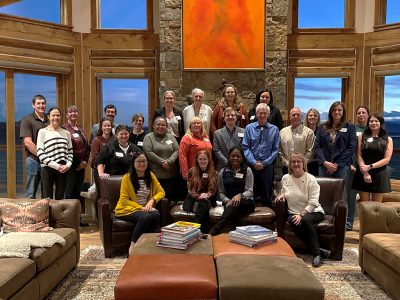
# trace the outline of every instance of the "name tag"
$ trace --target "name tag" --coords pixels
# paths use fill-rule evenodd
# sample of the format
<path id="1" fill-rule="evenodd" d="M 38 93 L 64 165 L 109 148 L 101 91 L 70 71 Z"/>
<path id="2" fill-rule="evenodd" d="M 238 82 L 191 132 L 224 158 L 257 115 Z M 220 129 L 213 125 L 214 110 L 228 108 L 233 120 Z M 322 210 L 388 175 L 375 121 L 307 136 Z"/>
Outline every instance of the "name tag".
<path id="1" fill-rule="evenodd" d="M 254 114 L 253 116 L 250 117 L 250 120 L 254 120 L 255 118 Z"/>
<path id="2" fill-rule="evenodd" d="M 235 177 L 241 179 L 244 177 L 244 174 L 240 173 L 235 173 Z"/>
<path id="3" fill-rule="evenodd" d="M 137 145 L 139 146 L 143 146 L 143 141 L 138 141 Z"/>
<path id="4" fill-rule="evenodd" d="M 202 176 L 202 178 L 208 178 L 208 174 L 207 173 L 203 173 Z"/>
<path id="5" fill-rule="evenodd" d="M 245 116 L 243 115 L 241 115 L 242 119 L 245 120 Z"/>
<path id="6" fill-rule="evenodd" d="M 358 137 L 358 136 L 362 135 L 362 132 L 356 132 L 356 136 Z"/>
<path id="7" fill-rule="evenodd" d="M 203 141 L 205 142 L 209 142 L 209 139 L 208 138 L 204 138 Z"/>
<path id="8" fill-rule="evenodd" d="M 244 133 L 243 132 L 239 132 L 238 135 L 238 137 L 243 138 L 244 137 Z"/>
<path id="9" fill-rule="evenodd" d="M 78 133 L 73 133 L 72 137 L 73 136 L 75 138 L 79 138 L 80 137 Z"/>
<path id="10" fill-rule="evenodd" d="M 342 128 L 341 127 L 340 132 L 347 132 L 347 128 Z"/>
<path id="11" fill-rule="evenodd" d="M 168 145 L 172 144 L 174 143 L 170 140 L 167 140 L 166 143 Z"/>
<path id="12" fill-rule="evenodd" d="M 371 137 L 367 139 L 367 142 L 371 143 L 372 141 L 373 143 L 373 138 Z"/>
<path id="13" fill-rule="evenodd" d="M 122 152 L 115 152 L 115 156 L 120 158 L 124 156 Z"/>
<path id="14" fill-rule="evenodd" d="M 181 120 L 181 116 L 177 115 L 179 116 L 175 116 L 176 120 L 179 120 L 177 121 Z"/>

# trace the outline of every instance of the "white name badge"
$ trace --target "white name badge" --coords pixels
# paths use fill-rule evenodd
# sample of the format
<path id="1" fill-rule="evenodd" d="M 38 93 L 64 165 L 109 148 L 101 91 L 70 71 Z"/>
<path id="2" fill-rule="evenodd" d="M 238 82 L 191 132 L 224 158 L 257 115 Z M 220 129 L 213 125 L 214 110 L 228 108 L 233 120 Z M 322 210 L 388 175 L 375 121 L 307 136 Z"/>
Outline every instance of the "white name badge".
<path id="1" fill-rule="evenodd" d="M 208 174 L 207 173 L 203 173 L 202 176 L 202 178 L 208 178 Z"/>
<path id="2" fill-rule="evenodd" d="M 240 173 L 235 173 L 235 177 L 241 179 L 244 177 L 244 174 Z"/>
<path id="3" fill-rule="evenodd" d="M 356 132 L 356 136 L 358 137 L 358 136 L 362 135 L 362 132 Z"/>
<path id="4" fill-rule="evenodd" d="M 241 115 L 243 120 L 245 120 L 245 116 L 243 115 Z"/>
<path id="5" fill-rule="evenodd" d="M 143 141 L 138 141 L 137 145 L 139 146 L 143 146 Z"/>
<path id="6" fill-rule="evenodd" d="M 250 119 L 250 120 L 254 120 L 255 118 L 255 116 L 251 116 Z"/>
<path id="7" fill-rule="evenodd" d="M 205 142 L 209 142 L 209 139 L 206 138 L 202 140 Z"/>
<path id="8" fill-rule="evenodd" d="M 178 114 L 178 116 L 175 116 L 176 120 L 179 120 L 177 121 L 181 120 L 181 118 Z"/>
<path id="9" fill-rule="evenodd" d="M 347 128 L 342 128 L 341 127 L 340 132 L 347 132 Z"/>
<path id="10" fill-rule="evenodd" d="M 244 137 L 244 133 L 243 132 L 239 132 L 238 135 L 238 137 L 243 138 Z"/>
<path id="11" fill-rule="evenodd" d="M 123 153 L 119 152 L 115 152 L 115 156 L 118 157 L 123 157 L 124 156 Z"/>
<path id="12" fill-rule="evenodd" d="M 167 140 L 166 143 L 168 145 L 172 144 L 174 143 L 170 140 Z"/>
<path id="13" fill-rule="evenodd" d="M 78 133 L 73 133 L 72 137 L 73 136 L 75 138 L 79 138 L 80 137 Z"/>
<path id="14" fill-rule="evenodd" d="M 367 139 L 367 142 L 371 143 L 372 141 L 373 143 L 373 138 L 371 137 Z"/>

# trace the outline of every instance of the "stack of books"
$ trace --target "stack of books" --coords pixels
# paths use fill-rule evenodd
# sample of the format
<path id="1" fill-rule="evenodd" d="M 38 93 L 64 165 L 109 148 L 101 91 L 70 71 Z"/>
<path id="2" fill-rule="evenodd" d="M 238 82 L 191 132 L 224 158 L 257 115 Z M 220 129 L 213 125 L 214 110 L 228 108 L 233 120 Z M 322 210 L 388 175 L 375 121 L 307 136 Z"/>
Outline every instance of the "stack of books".
<path id="1" fill-rule="evenodd" d="M 236 230 L 229 232 L 230 241 L 236 243 L 244 245 L 250 247 L 256 247 L 262 245 L 274 243 L 277 241 L 277 233 L 271 230 L 258 225 L 251 225 L 247 226 L 240 226 L 236 227 Z"/>
<path id="2" fill-rule="evenodd" d="M 178 249 L 184 250 L 196 243 L 201 237 L 200 224 L 191 222 L 178 221 L 169 225 L 165 226 L 161 228 L 161 234 L 159 239 L 156 246 L 162 247 Z"/>

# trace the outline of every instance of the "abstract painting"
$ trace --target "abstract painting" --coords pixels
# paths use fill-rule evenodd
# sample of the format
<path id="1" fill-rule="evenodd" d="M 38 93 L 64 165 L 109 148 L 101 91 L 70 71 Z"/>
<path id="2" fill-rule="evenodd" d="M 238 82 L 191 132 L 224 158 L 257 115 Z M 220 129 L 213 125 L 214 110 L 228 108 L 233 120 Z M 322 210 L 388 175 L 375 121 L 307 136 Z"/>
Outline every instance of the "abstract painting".
<path id="1" fill-rule="evenodd" d="M 265 13 L 265 0 L 183 0 L 183 61 L 184 69 L 264 69 Z"/>

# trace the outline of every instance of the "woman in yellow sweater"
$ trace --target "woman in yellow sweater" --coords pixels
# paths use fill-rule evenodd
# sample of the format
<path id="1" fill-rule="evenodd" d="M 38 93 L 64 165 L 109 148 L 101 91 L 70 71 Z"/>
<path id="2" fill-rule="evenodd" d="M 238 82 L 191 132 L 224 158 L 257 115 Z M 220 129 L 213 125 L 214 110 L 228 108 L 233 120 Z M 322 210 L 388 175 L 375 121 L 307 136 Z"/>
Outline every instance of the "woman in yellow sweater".
<path id="1" fill-rule="evenodd" d="M 136 224 L 132 235 L 129 253 L 130 254 L 135 243 L 142 233 L 151 232 L 159 232 L 160 228 L 160 215 L 154 205 L 165 196 L 165 192 L 154 174 L 150 171 L 146 156 L 142 153 L 134 152 L 132 158 L 132 162 L 129 173 L 125 174 L 122 179 L 120 191 L 120 197 L 115 209 L 115 216 L 120 219 Z"/>

